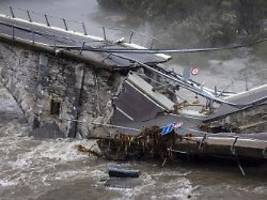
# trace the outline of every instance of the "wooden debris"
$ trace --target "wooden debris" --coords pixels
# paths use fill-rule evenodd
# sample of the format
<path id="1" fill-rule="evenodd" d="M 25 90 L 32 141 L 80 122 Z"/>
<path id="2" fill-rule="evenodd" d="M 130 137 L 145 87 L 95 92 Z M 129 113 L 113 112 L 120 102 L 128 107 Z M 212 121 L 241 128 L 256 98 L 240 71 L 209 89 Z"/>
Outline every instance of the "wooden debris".
<path id="1" fill-rule="evenodd" d="M 104 155 L 107 159 L 114 160 L 123 160 L 140 158 L 145 157 L 151 157 L 155 158 L 158 157 L 163 160 L 168 157 L 171 158 L 170 152 L 166 149 L 174 144 L 175 140 L 179 138 L 179 135 L 171 134 L 167 136 L 162 136 L 161 133 L 160 127 L 156 126 L 152 126 L 152 127 L 144 129 L 140 134 L 136 136 L 132 136 L 123 134 L 116 135 L 114 139 L 110 140 L 111 139 L 101 139 L 97 142 Z"/>
<path id="2" fill-rule="evenodd" d="M 89 149 L 80 144 L 81 145 L 77 145 L 77 147 L 78 151 L 84 153 L 89 153 L 87 154 L 91 155 L 98 157 L 102 157 L 102 154 L 96 151 L 92 150 L 92 148 L 89 148 Z"/>

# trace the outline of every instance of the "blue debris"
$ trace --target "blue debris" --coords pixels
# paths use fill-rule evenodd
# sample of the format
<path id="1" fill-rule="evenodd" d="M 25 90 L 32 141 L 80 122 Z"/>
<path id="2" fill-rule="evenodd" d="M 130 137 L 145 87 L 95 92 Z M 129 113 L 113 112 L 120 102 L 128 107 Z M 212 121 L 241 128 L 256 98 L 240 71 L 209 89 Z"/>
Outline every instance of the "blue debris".
<path id="1" fill-rule="evenodd" d="M 161 135 L 165 136 L 163 135 L 167 135 L 170 134 L 174 129 L 174 125 L 176 124 L 172 123 L 170 124 L 169 124 L 166 126 L 162 127 L 161 134 Z"/>
<path id="2" fill-rule="evenodd" d="M 175 128 L 180 128 L 183 124 L 182 122 L 178 123 L 180 122 L 174 122 L 172 123 L 162 127 L 161 130 L 161 134 L 162 136 L 167 135 L 171 133 L 172 133 Z"/>

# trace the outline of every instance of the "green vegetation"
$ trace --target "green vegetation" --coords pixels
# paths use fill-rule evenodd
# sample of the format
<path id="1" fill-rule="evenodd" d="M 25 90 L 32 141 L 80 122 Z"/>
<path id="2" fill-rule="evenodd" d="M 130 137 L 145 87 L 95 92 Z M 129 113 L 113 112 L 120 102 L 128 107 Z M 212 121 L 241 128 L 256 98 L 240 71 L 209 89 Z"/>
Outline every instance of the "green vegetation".
<path id="1" fill-rule="evenodd" d="M 118 9 L 124 11 L 129 15 L 143 18 L 151 22 L 156 32 L 164 36 L 165 32 L 168 40 L 173 39 L 173 45 L 179 41 L 179 45 L 184 46 L 195 46 L 199 45 L 214 46 L 230 43 L 241 39 L 248 38 L 263 37 L 264 31 L 264 27 L 263 25 L 267 18 L 267 0 L 163 0 L 98 0 L 99 4 L 108 9 Z"/>

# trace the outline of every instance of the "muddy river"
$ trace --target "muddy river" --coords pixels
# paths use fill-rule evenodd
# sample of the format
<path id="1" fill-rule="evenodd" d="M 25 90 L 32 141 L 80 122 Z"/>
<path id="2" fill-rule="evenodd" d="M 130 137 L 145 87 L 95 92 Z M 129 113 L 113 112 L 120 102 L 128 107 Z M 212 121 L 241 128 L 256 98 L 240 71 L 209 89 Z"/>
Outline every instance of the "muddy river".
<path id="1" fill-rule="evenodd" d="M 89 147 L 93 141 L 68 139 L 46 140 L 36 140 L 28 136 L 29 129 L 18 106 L 5 89 L 0 85 L 0 200 L 7 200 L 48 200 L 115 199 L 201 199 L 205 200 L 220 199 L 238 199 L 243 200 L 258 199 L 267 200 L 267 172 L 266 167 L 256 168 L 245 168 L 248 175 L 244 178 L 236 165 L 227 165 L 223 163 L 187 162 L 167 163 L 165 167 L 161 167 L 161 163 L 156 161 L 125 162 L 120 164 L 141 170 L 141 177 L 133 180 L 113 180 L 110 185 L 106 187 L 107 173 L 107 166 L 115 163 L 81 154 L 75 149 L 79 143 Z M 203 82 L 207 85 L 216 85 L 222 87 L 230 85 L 229 89 L 237 91 L 265 83 L 267 78 L 265 54 L 267 49 L 263 46 L 250 49 L 242 49 L 229 52 L 175 56 L 169 67 L 181 72 L 185 66 L 198 65 L 202 71 L 196 79 Z M 0 12 L 7 12 L 9 5 L 19 8 L 27 8 L 38 13 L 48 13 L 52 16 L 70 18 L 73 24 L 79 21 L 86 21 L 88 32 L 95 34 L 101 34 L 101 26 L 120 27 L 127 30 L 135 29 L 148 35 L 157 35 L 157 33 L 151 33 L 148 22 L 132 23 L 123 14 L 117 13 L 105 12 L 98 7 L 96 1 L 90 0 L 2 0 L 0 4 Z M 110 37 L 119 37 L 123 34 L 110 31 Z M 247 83 L 239 74 L 250 74 Z"/>

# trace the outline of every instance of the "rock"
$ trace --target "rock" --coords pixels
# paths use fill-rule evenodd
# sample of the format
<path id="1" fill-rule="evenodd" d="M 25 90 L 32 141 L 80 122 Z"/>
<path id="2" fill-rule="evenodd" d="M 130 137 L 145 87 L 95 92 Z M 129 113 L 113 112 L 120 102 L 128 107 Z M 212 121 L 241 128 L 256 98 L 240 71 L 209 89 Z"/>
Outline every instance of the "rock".
<path id="1" fill-rule="evenodd" d="M 130 169 L 119 167 L 115 167 L 113 166 L 108 168 L 108 172 L 110 177 L 125 177 L 138 178 L 140 175 L 140 170 L 136 170 Z"/>

